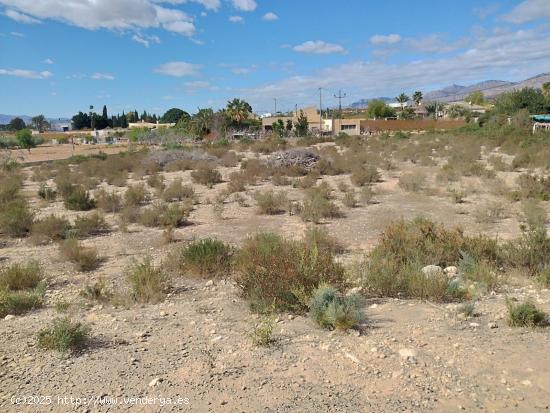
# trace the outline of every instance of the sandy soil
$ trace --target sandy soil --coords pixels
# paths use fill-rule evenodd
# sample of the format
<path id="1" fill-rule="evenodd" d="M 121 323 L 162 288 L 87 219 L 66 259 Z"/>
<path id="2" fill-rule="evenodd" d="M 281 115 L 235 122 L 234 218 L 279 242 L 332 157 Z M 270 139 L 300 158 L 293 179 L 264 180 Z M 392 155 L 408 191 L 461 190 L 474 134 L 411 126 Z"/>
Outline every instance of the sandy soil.
<path id="1" fill-rule="evenodd" d="M 23 163 L 29 163 L 56 160 L 65 159 L 75 155 L 90 155 L 102 152 L 109 154 L 113 154 L 127 150 L 127 144 L 105 145 L 89 145 L 83 144 L 77 145 L 65 144 L 60 144 L 56 145 L 40 145 L 30 151 L 17 149 L 9 150 L 9 154 Z"/>

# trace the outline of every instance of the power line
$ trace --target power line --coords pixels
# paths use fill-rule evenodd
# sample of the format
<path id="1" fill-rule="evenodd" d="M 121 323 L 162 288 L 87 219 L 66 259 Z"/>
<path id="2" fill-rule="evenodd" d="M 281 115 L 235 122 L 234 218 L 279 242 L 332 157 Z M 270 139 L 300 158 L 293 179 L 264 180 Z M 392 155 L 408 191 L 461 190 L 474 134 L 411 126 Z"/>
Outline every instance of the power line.
<path id="1" fill-rule="evenodd" d="M 347 95 L 345 92 L 342 96 L 342 92 L 340 89 L 338 95 L 334 94 L 335 95 L 333 96 L 339 100 L 339 116 L 341 120 L 342 118 L 342 107 L 341 100 L 347 96 Z"/>

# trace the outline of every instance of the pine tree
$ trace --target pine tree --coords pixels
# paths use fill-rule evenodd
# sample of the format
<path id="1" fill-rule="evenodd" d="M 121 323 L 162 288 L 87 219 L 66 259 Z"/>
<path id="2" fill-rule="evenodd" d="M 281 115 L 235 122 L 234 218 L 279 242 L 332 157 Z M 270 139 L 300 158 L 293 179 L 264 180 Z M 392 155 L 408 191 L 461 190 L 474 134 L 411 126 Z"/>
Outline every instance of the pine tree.
<path id="1" fill-rule="evenodd" d="M 108 120 L 108 116 L 107 109 L 106 105 L 103 106 L 102 114 L 102 118 L 106 121 Z"/>

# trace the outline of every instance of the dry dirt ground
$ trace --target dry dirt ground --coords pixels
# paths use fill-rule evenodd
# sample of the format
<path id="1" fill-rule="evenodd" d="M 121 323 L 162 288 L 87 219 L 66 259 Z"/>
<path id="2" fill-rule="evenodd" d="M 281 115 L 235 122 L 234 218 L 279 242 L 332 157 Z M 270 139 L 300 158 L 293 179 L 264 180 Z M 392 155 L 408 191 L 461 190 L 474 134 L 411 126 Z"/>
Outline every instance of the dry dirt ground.
<path id="1" fill-rule="evenodd" d="M 102 152 L 109 154 L 113 154 L 127 150 L 127 144 L 105 145 L 78 144 L 80 145 L 62 144 L 52 145 L 44 144 L 35 148 L 30 151 L 18 149 L 9 150 L 10 155 L 24 163 L 29 163 L 65 159 L 75 155 L 90 155 Z"/>
<path id="2" fill-rule="evenodd" d="M 279 314 L 274 332 L 275 343 L 267 348 L 254 346 L 249 336 L 257 316 L 251 313 L 233 281 L 181 277 L 173 280 L 173 288 L 164 303 L 126 308 L 90 303 L 79 296 L 80 289 L 102 277 L 114 291 L 124 288 L 124 269 L 134 260 L 149 255 L 159 264 L 175 246 L 162 244 L 162 230 L 131 224 L 126 232 L 118 231 L 115 214 L 105 215 L 113 230 L 108 234 L 84 240 L 84 245 L 94 245 L 103 259 L 102 266 L 90 273 L 75 272 L 70 264 L 61 259 L 56 245 L 34 246 L 26 240 L 4 240 L 0 253 L 4 264 L 33 258 L 39 261 L 49 278 L 45 308 L 0 322 L 0 411 L 13 412 L 162 412 L 431 412 L 475 411 L 486 412 L 537 412 L 550 410 L 550 328 L 514 328 L 507 326 L 505 297 L 532 298 L 540 308 L 550 313 L 550 290 L 537 287 L 521 276 L 503 289 L 480 299 L 476 306 L 478 316 L 466 319 L 458 315 L 456 304 L 434 304 L 412 300 L 376 299 L 365 300 L 366 321 L 360 329 L 345 333 L 322 330 L 308 317 Z M 479 189 L 470 191 L 465 203 L 458 205 L 439 193 L 406 193 L 397 184 L 399 176 L 414 166 L 403 164 L 396 170 L 383 173 L 383 181 L 375 185 L 376 203 L 349 209 L 341 205 L 342 193 L 334 191 L 346 216 L 320 224 L 348 248 L 339 259 L 351 265 L 372 248 L 385 225 L 393 219 L 426 216 L 449 225 L 461 224 L 468 232 L 496 235 L 503 240 L 519 236 L 518 205 L 506 204 L 506 216 L 493 224 L 477 224 L 471 213 L 476 206 L 492 197 Z M 256 215 L 251 191 L 246 195 L 248 208 L 227 199 L 221 220 L 207 200 L 212 199 L 228 185 L 223 182 L 212 189 L 194 185 L 200 202 L 190 216 L 192 225 L 175 230 L 176 245 L 210 236 L 238 246 L 247 235 L 260 231 L 271 231 L 299 239 L 307 227 L 297 215 Z M 70 301 L 69 315 L 92 325 L 91 344 L 78 355 L 67 357 L 37 348 L 36 333 L 58 315 L 55 302 Z M 46 205 L 35 196 L 39 184 L 27 180 L 23 189 L 43 215 L 55 213 L 71 218 L 88 213 L 66 211 L 61 200 Z M 190 171 L 165 173 L 166 183 L 178 177 L 191 184 Z M 300 199 L 302 191 L 286 186 L 290 199 Z M 436 167 L 414 167 L 428 173 L 433 186 Z M 338 181 L 349 179 L 346 175 L 324 178 L 335 188 Z M 484 185 L 475 178 L 467 178 L 465 184 L 474 189 Z M 14 404 L 13 396 L 22 399 L 43 404 Z M 237 168 L 219 168 L 225 178 Z M 270 188 L 272 183 L 263 183 L 252 190 Z M 501 173 L 503 179 L 512 179 L 514 172 Z"/>

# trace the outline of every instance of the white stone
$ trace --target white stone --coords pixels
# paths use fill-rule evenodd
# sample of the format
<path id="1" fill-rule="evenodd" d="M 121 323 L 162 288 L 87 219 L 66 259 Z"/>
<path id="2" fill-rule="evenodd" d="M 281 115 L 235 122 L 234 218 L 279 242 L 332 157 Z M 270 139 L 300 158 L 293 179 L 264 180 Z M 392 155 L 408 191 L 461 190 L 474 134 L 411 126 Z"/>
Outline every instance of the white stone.
<path id="1" fill-rule="evenodd" d="M 5 316 L 4 319 L 4 320 L 8 321 L 6 320 L 10 320 L 14 318 L 15 318 L 15 316 L 11 314 L 9 314 Z"/>
<path id="2" fill-rule="evenodd" d="M 424 267 L 421 270 L 424 275 L 431 277 L 435 277 L 440 276 L 443 274 L 443 270 L 440 266 L 434 265 L 428 265 Z"/>
<path id="3" fill-rule="evenodd" d="M 150 387 L 154 387 L 163 381 L 163 379 L 161 378 L 155 378 L 149 382 L 148 386 Z"/>
<path id="4" fill-rule="evenodd" d="M 401 358 L 406 359 L 413 358 L 417 356 L 417 352 L 413 349 L 407 348 L 403 348 L 399 350 L 399 354 Z"/>

